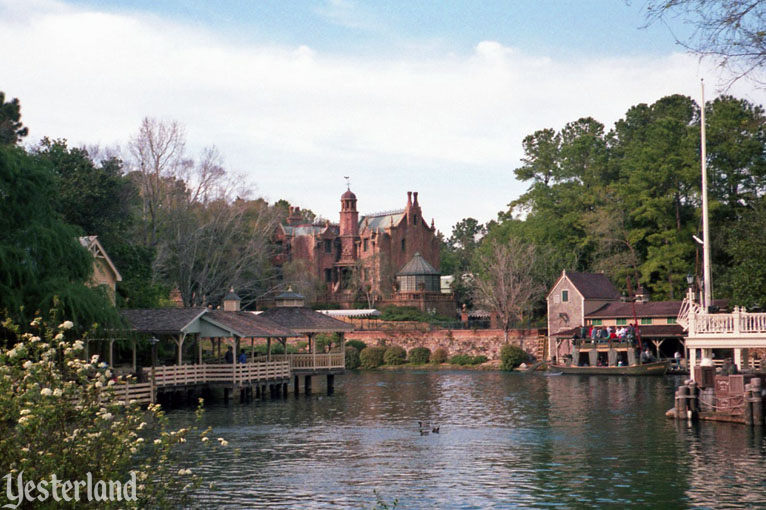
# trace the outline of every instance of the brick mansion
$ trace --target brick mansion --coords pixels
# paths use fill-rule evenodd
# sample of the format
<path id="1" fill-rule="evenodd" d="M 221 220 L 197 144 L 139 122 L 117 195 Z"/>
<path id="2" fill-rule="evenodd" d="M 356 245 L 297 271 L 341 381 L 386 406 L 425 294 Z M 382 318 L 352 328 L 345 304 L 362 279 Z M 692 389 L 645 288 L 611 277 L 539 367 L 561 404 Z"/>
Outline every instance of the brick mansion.
<path id="1" fill-rule="evenodd" d="M 402 306 L 415 306 L 422 310 L 450 316 L 456 314 L 452 295 L 441 293 L 439 268 L 440 260 L 440 248 L 433 219 L 428 223 L 425 219 L 418 201 L 418 192 L 407 192 L 407 202 L 403 209 L 359 216 L 356 196 L 349 188 L 340 197 L 341 208 L 337 225 L 327 221 L 321 224 L 306 222 L 299 207 L 291 207 L 286 222 L 278 226 L 275 239 L 279 253 L 275 261 L 279 267 L 300 261 L 305 269 L 322 288 L 324 296 L 318 296 L 318 300 L 339 304 L 342 308 L 350 308 L 361 301 L 379 307 L 391 304 Z"/>

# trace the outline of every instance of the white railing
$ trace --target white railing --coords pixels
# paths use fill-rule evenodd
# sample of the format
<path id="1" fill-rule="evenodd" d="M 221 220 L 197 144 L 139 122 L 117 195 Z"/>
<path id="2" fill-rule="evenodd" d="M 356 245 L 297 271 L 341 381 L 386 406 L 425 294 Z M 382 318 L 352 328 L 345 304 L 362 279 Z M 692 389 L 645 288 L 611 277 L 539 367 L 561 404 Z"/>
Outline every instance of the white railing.
<path id="1" fill-rule="evenodd" d="M 757 335 L 762 334 L 766 335 L 766 313 L 751 313 L 747 312 L 735 306 L 733 313 L 723 314 L 695 313 L 689 315 L 689 336 L 717 334 L 724 335 Z"/>
<path id="2" fill-rule="evenodd" d="M 138 403 L 150 403 L 152 400 L 152 382 L 138 383 L 126 381 L 127 382 L 119 382 L 113 386 L 115 394 L 119 400 L 125 403 L 137 402 Z"/>

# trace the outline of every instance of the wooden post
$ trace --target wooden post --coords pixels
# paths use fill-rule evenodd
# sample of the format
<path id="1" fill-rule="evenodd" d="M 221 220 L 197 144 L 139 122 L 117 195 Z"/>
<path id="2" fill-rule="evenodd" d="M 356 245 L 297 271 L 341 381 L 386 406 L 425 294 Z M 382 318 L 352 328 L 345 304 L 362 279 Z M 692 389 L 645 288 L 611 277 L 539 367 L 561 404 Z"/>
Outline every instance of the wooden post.
<path id="1" fill-rule="evenodd" d="M 110 368 L 114 368 L 113 357 L 113 349 L 114 339 L 110 339 L 112 340 L 109 340 L 108 363 Z"/>
<path id="2" fill-rule="evenodd" d="M 132 342 L 132 369 L 133 373 L 136 373 L 137 369 L 137 361 L 136 342 L 135 338 Z"/>
<path id="3" fill-rule="evenodd" d="M 271 339 L 269 336 L 267 339 L 267 361 L 270 362 L 271 360 Z"/>
<path id="4" fill-rule="evenodd" d="M 202 365 L 202 357 L 203 352 L 202 347 L 202 339 L 200 334 L 197 334 L 196 341 L 197 339 L 198 351 L 198 365 Z"/>
<path id="5" fill-rule="evenodd" d="M 753 403 L 751 388 L 750 384 L 745 384 L 744 403 L 744 420 L 746 425 L 753 425 Z"/>
<path id="6" fill-rule="evenodd" d="M 689 394 L 689 387 L 684 385 L 679 386 L 677 391 L 676 410 L 677 410 L 676 414 L 678 419 L 684 419 L 688 418 L 687 407 L 687 402 Z"/>
<path id="7" fill-rule="evenodd" d="M 762 426 L 764 423 L 764 412 L 762 390 L 762 380 L 759 378 L 755 378 L 751 380 L 752 405 L 753 424 L 756 426 Z"/>

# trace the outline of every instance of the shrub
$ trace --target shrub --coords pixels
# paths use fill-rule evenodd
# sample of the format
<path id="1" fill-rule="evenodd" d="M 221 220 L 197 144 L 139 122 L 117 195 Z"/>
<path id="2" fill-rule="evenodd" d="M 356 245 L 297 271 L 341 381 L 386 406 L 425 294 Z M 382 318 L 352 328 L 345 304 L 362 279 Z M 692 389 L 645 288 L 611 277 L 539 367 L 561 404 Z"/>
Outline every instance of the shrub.
<path id="1" fill-rule="evenodd" d="M 484 363 L 488 361 L 487 357 L 483 355 L 478 355 L 473 357 L 472 364 L 477 365 L 475 364 L 480 364 Z"/>
<path id="2" fill-rule="evenodd" d="M 416 347 L 411 349 L 409 353 L 409 362 L 416 365 L 420 364 L 424 364 L 429 362 L 431 355 L 431 350 L 425 347 Z"/>
<path id="3" fill-rule="evenodd" d="M 359 368 L 360 364 L 360 352 L 353 346 L 345 346 L 345 369 L 355 369 Z"/>
<path id="4" fill-rule="evenodd" d="M 500 366 L 502 370 L 510 371 L 517 367 L 522 363 L 526 362 L 528 358 L 528 354 L 518 346 L 514 345 L 505 345 L 501 350 L 501 364 Z"/>
<path id="5" fill-rule="evenodd" d="M 375 346 L 371 346 L 363 349 L 360 353 L 360 368 L 369 369 L 377 368 L 383 365 L 384 361 L 384 356 L 386 349 L 383 347 Z"/>
<path id="6" fill-rule="evenodd" d="M 442 348 L 438 348 L 434 350 L 431 356 L 431 363 L 438 364 L 446 362 L 448 357 L 448 353 L 446 349 Z"/>
<path id="7" fill-rule="evenodd" d="M 360 352 L 365 348 L 367 347 L 366 343 L 360 340 L 349 340 L 345 342 L 346 347 L 347 346 L 351 346 L 355 348 L 358 352 Z"/>
<path id="8" fill-rule="evenodd" d="M 316 345 L 317 352 L 324 352 L 328 347 L 332 347 L 333 344 L 337 344 L 339 340 L 337 334 L 333 333 L 327 334 L 323 333 L 315 336 L 314 340 Z"/>
<path id="9" fill-rule="evenodd" d="M 396 345 L 392 345 L 385 350 L 384 356 L 384 360 L 385 364 L 390 365 L 400 365 L 405 363 L 407 354 L 404 348 L 400 346 Z"/>
<path id="10" fill-rule="evenodd" d="M 449 364 L 460 365 L 468 365 L 472 364 L 473 357 L 469 355 L 465 354 L 458 354 L 453 356 L 449 360 Z"/>
<path id="11" fill-rule="evenodd" d="M 202 481 L 201 476 L 185 468 L 191 465 L 189 449 L 217 448 L 207 437 L 211 430 L 201 431 L 195 426 L 173 431 L 160 405 L 151 404 L 146 410 L 136 403 L 123 404 L 119 399 L 124 380 L 102 365 L 97 354 L 86 360 L 82 359 L 84 344 L 81 340 L 73 340 L 73 322 L 65 321 L 58 326 L 48 325 L 38 318 L 31 322 L 30 333 L 0 318 L 4 332 L 19 341 L 11 348 L 0 347 L 0 412 L 4 433 L 0 435 L 0 456 L 6 469 L 23 474 L 26 479 L 45 480 L 54 472 L 61 480 L 84 480 L 87 475 L 95 480 L 128 481 L 130 469 L 137 471 L 137 501 L 93 504 L 83 503 L 63 506 L 74 508 L 187 508 L 191 503 L 192 492 Z M 46 509 L 63 507 L 50 498 L 45 502 L 28 506 Z M 180 466 L 183 476 L 175 476 Z"/>

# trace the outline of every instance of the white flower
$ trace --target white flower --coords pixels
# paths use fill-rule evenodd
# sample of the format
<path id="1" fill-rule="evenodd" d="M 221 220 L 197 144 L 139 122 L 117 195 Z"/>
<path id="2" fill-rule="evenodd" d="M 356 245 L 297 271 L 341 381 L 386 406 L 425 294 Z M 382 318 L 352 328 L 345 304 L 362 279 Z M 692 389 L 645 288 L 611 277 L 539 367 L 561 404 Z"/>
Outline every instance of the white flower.
<path id="1" fill-rule="evenodd" d="M 58 333 L 54 338 L 54 340 L 58 341 L 62 341 L 64 338 L 64 337 L 63 333 Z"/>
<path id="2" fill-rule="evenodd" d="M 40 341 L 40 337 L 38 336 L 33 336 L 30 338 L 30 342 L 36 342 Z"/>
<path id="3" fill-rule="evenodd" d="M 97 388 L 99 388 L 103 387 L 103 383 L 100 381 L 96 381 L 94 386 Z"/>
<path id="4" fill-rule="evenodd" d="M 73 348 L 79 350 L 83 349 L 84 347 L 84 342 L 81 340 L 76 340 L 73 344 Z"/>
<path id="5" fill-rule="evenodd" d="M 200 440 L 203 442 L 208 442 L 209 440 L 209 438 L 208 437 L 204 437 Z"/>
<path id="6" fill-rule="evenodd" d="M 94 354 L 91 358 L 90 362 L 93 364 L 99 363 L 98 362 L 99 356 L 98 354 Z"/>
<path id="7" fill-rule="evenodd" d="M 31 414 L 32 411 L 28 409 L 23 409 L 20 411 L 20 415 L 23 416 L 30 414 Z"/>
<path id="8" fill-rule="evenodd" d="M 40 393 L 44 396 L 51 396 L 53 393 L 53 391 L 49 388 L 43 388 Z"/>
<path id="9" fill-rule="evenodd" d="M 157 445 L 161 444 L 162 441 L 159 439 L 155 439 L 154 442 L 155 445 Z"/>
<path id="10" fill-rule="evenodd" d="M 112 374 L 111 370 L 107 369 L 105 372 L 105 376 L 108 378 L 109 378 L 113 375 Z"/>
<path id="11" fill-rule="evenodd" d="M 16 357 L 17 355 L 17 351 L 14 347 L 7 352 L 8 357 L 12 359 Z"/>
<path id="12" fill-rule="evenodd" d="M 113 417 L 114 416 L 110 413 L 108 412 L 104 414 L 103 413 L 102 418 L 105 420 L 111 420 Z"/>
<path id="13" fill-rule="evenodd" d="M 68 330 L 72 328 L 73 326 L 73 322 L 68 320 L 67 320 L 60 325 L 59 328 L 66 330 Z"/>
<path id="14" fill-rule="evenodd" d="M 24 362 L 22 366 L 24 369 L 28 369 L 32 366 L 32 362 L 29 360 L 28 360 Z"/>
<path id="15" fill-rule="evenodd" d="M 53 392 L 53 396 L 56 397 L 61 397 L 63 393 L 61 389 L 60 388 L 56 388 Z"/>

